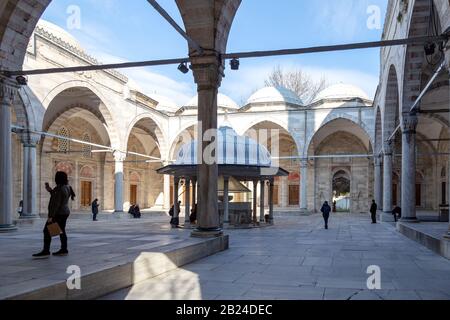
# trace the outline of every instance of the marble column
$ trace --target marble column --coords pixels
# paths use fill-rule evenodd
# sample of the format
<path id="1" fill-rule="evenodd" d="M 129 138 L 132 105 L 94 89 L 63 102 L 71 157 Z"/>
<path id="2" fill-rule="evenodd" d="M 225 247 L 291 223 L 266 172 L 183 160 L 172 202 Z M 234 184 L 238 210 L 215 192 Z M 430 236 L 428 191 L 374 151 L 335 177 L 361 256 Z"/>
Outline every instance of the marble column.
<path id="1" fill-rule="evenodd" d="M 301 176 L 300 185 L 300 210 L 305 213 L 308 209 L 307 202 L 307 195 L 308 175 L 308 160 L 306 159 L 302 159 L 300 163 L 300 178 Z"/>
<path id="2" fill-rule="evenodd" d="M 16 230 L 16 228 L 13 224 L 13 212 L 12 197 L 13 183 L 12 179 L 11 134 L 11 108 L 17 89 L 4 82 L 4 80 L 0 80 L 0 97 L 1 101 L 0 108 L 0 232 L 4 232 Z"/>
<path id="3" fill-rule="evenodd" d="M 228 176 L 224 176 L 224 190 L 223 203 L 224 219 L 224 223 L 229 223 L 229 178 Z"/>
<path id="4" fill-rule="evenodd" d="M 197 201 L 197 179 L 195 178 L 191 178 L 192 184 L 192 199 L 193 205 L 196 205 Z"/>
<path id="5" fill-rule="evenodd" d="M 191 182 L 189 178 L 186 178 L 185 181 L 185 223 L 188 224 L 190 223 L 190 208 L 191 210 L 190 200 L 191 192 L 190 194 L 191 186 Z"/>
<path id="6" fill-rule="evenodd" d="M 178 177 L 174 177 L 174 186 L 173 190 L 174 210 L 174 216 L 172 217 L 176 218 L 179 217 L 180 212 L 179 211 L 180 209 L 178 204 L 179 200 L 179 186 L 180 178 Z"/>
<path id="7" fill-rule="evenodd" d="M 124 174 L 124 161 L 126 157 L 126 154 L 121 152 L 114 152 L 115 166 L 115 176 L 114 193 L 115 213 L 123 213 L 123 209 L 124 203 L 123 198 Z"/>
<path id="8" fill-rule="evenodd" d="M 197 229 L 192 232 L 192 237 L 216 237 L 223 234 L 220 225 L 220 220 L 218 208 L 218 190 L 217 186 L 218 174 L 217 152 L 210 152 L 217 149 L 217 139 L 208 135 L 213 135 L 217 136 L 217 101 L 218 89 L 221 82 L 223 71 L 222 61 L 218 54 L 206 57 L 193 57 L 191 68 L 194 74 L 194 79 L 197 85 L 198 97 L 198 152 L 198 164 L 197 169 L 198 189 L 197 214 L 198 220 Z"/>
<path id="9" fill-rule="evenodd" d="M 273 224 L 274 220 L 274 180 L 272 177 L 269 182 L 269 223 L 272 224 Z"/>
<path id="10" fill-rule="evenodd" d="M 391 222 L 395 220 L 392 214 L 393 206 L 393 189 L 392 191 L 393 183 L 393 149 L 391 143 L 385 143 L 384 148 L 383 173 L 383 210 L 382 221 Z"/>
<path id="11" fill-rule="evenodd" d="M 380 155 L 375 155 L 374 162 L 374 191 L 375 201 L 378 207 L 378 210 L 382 210 L 383 206 L 382 199 L 382 191 L 383 187 L 382 174 L 382 159 Z"/>
<path id="12" fill-rule="evenodd" d="M 416 174 L 416 129 L 418 122 L 417 116 L 410 114 L 404 114 L 402 121 L 402 182 L 401 180 L 402 188 L 401 192 L 402 204 L 402 216 L 401 220 L 407 222 L 418 222 L 416 215 L 416 196 L 415 192 Z"/>
<path id="13" fill-rule="evenodd" d="M 260 219 L 259 217 L 260 222 L 264 222 L 265 220 L 265 184 L 265 180 L 261 180 L 260 183 Z"/>
<path id="14" fill-rule="evenodd" d="M 282 177 L 281 180 L 281 186 L 280 184 L 281 192 L 281 207 L 285 209 L 288 207 L 288 190 L 287 192 L 288 186 L 288 178 L 286 177 Z"/>
<path id="15" fill-rule="evenodd" d="M 254 180 L 253 183 L 253 223 L 257 224 L 257 200 L 258 180 Z"/>
<path id="16" fill-rule="evenodd" d="M 170 197 L 170 175 L 164 175 L 163 180 L 163 209 L 167 210 L 171 208 Z"/>
<path id="17" fill-rule="evenodd" d="M 21 219 L 29 219 L 38 218 L 37 197 L 38 190 L 37 185 L 37 145 L 42 136 L 28 132 L 21 133 L 21 141 L 23 145 L 23 176 L 22 185 L 23 191 L 22 198 L 23 202 Z"/>

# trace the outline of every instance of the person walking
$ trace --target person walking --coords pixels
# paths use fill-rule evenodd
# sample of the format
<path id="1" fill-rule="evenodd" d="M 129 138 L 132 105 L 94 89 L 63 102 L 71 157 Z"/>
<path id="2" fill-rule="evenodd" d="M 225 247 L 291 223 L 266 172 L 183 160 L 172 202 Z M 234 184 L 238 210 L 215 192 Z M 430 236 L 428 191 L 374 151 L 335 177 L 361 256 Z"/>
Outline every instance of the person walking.
<path id="1" fill-rule="evenodd" d="M 56 187 L 52 190 L 47 182 L 45 186 L 50 195 L 50 199 L 48 207 L 48 219 L 43 229 L 44 237 L 44 247 L 41 252 L 33 255 L 33 258 L 39 259 L 44 258 L 48 258 L 50 255 L 50 247 L 52 238 L 47 227 L 53 223 L 57 223 L 62 232 L 60 235 L 61 245 L 61 249 L 58 251 L 53 253 L 54 256 L 64 256 L 68 255 L 68 251 L 66 230 L 66 223 L 70 214 L 70 210 L 68 205 L 69 199 L 75 200 L 75 194 L 68 182 L 68 178 L 66 172 L 56 172 L 55 179 Z"/>
<path id="2" fill-rule="evenodd" d="M 91 208 L 92 206 L 93 221 L 99 221 L 97 220 L 98 210 L 99 205 L 98 203 L 98 199 L 95 199 L 92 203 Z"/>
<path id="3" fill-rule="evenodd" d="M 321 209 L 321 213 L 322 212 L 325 224 L 325 229 L 328 229 L 328 222 L 331 210 L 331 208 L 328 203 L 329 202 L 325 201 Z"/>
<path id="4" fill-rule="evenodd" d="M 140 219 L 141 218 L 141 214 L 139 205 L 136 205 L 134 209 L 133 217 L 136 219 Z"/>
<path id="5" fill-rule="evenodd" d="M 377 222 L 376 214 L 377 212 L 377 205 L 374 199 L 372 202 L 372 204 L 370 208 L 371 217 L 372 221 L 372 224 L 376 224 Z"/>

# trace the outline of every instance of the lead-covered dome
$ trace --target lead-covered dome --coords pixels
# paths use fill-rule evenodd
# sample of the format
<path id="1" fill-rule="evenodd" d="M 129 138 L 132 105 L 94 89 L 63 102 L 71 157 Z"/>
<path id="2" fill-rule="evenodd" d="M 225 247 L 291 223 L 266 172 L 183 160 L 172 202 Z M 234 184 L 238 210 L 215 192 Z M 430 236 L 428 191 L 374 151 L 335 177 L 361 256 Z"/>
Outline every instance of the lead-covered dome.
<path id="1" fill-rule="evenodd" d="M 169 98 L 165 96 L 156 94 L 150 94 L 149 97 L 158 102 L 157 107 L 156 105 L 156 110 L 160 111 L 165 112 L 175 113 L 178 109 L 179 108 L 176 103 Z"/>
<path id="2" fill-rule="evenodd" d="M 246 136 L 239 136 L 233 128 L 227 124 L 218 129 L 217 161 L 219 165 L 237 165 L 250 166 L 271 167 L 271 156 L 267 149 L 267 148 Z M 198 142 L 195 140 L 182 146 L 178 152 L 175 164 L 180 166 L 187 165 L 197 165 L 197 148 Z"/>
<path id="3" fill-rule="evenodd" d="M 36 27 L 52 36 L 57 39 L 68 44 L 70 46 L 76 49 L 81 52 L 84 51 L 81 45 L 75 37 L 73 36 L 68 32 L 62 28 L 48 21 L 41 19 L 38 22 Z"/>
<path id="4" fill-rule="evenodd" d="M 218 93 L 217 100 L 218 104 L 218 108 L 226 109 L 237 110 L 240 108 L 238 104 L 233 100 L 229 97 L 221 93 Z M 193 108 L 197 108 L 198 106 L 198 95 L 197 95 L 191 99 L 186 105 L 186 107 Z"/>
<path id="5" fill-rule="evenodd" d="M 296 93 L 286 88 L 282 87 L 266 87 L 255 92 L 247 101 L 247 105 L 259 103 L 263 104 L 272 103 L 285 103 L 297 105 L 302 106 L 303 104 L 302 100 L 298 97 Z"/>
<path id="6" fill-rule="evenodd" d="M 367 94 L 360 88 L 353 85 L 345 84 L 340 83 L 340 84 L 333 85 L 325 89 L 319 93 L 313 102 L 317 102 L 317 101 L 330 99 L 333 100 L 343 100 L 359 98 L 365 100 L 370 100 Z"/>

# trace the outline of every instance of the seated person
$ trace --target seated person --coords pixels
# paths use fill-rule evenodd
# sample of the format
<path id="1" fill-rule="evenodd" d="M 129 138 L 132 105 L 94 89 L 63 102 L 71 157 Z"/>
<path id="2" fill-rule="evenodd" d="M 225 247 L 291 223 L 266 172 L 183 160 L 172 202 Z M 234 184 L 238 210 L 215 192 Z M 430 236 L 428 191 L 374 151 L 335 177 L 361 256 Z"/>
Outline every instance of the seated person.
<path id="1" fill-rule="evenodd" d="M 133 213 L 134 218 L 141 218 L 141 214 L 139 205 L 136 205 L 134 209 L 134 215 Z"/>
<path id="2" fill-rule="evenodd" d="M 401 218 L 401 208 L 397 206 L 392 210 L 393 217 L 394 215 L 395 222 L 397 222 L 398 218 Z"/>

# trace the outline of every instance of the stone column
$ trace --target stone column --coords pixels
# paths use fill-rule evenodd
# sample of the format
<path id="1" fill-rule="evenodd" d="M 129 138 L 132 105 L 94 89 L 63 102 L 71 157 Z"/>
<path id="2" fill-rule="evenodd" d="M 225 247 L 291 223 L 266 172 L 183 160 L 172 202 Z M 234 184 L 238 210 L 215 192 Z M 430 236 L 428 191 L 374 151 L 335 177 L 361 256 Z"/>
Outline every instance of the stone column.
<path id="1" fill-rule="evenodd" d="M 224 198 L 223 202 L 224 218 L 224 223 L 229 223 L 229 178 L 228 176 L 224 176 Z"/>
<path id="2" fill-rule="evenodd" d="M 301 212 L 307 212 L 308 207 L 307 204 L 307 195 L 308 175 L 308 160 L 306 159 L 302 159 L 300 163 L 300 178 L 301 176 L 300 185 L 300 208 Z"/>
<path id="3" fill-rule="evenodd" d="M 11 133 L 11 110 L 10 110 L 17 89 L 4 82 L 4 80 L 0 80 L 0 97 L 1 101 L 0 108 L 0 232 L 14 231 L 16 228 L 13 224 L 12 212 L 13 214 L 12 198 L 13 182 L 12 182 Z"/>
<path id="4" fill-rule="evenodd" d="M 192 198 L 193 204 L 194 206 L 197 202 L 197 179 L 195 178 L 191 178 L 192 184 Z"/>
<path id="5" fill-rule="evenodd" d="M 165 209 L 167 210 L 171 208 L 170 197 L 170 175 L 164 175 L 163 180 L 163 209 Z"/>
<path id="6" fill-rule="evenodd" d="M 274 178 L 271 178 L 269 182 L 269 223 L 272 224 L 273 224 L 274 220 Z"/>
<path id="7" fill-rule="evenodd" d="M 189 178 L 186 178 L 185 181 L 185 223 L 188 224 L 190 223 L 190 189 L 191 191 L 190 185 L 191 183 Z"/>
<path id="8" fill-rule="evenodd" d="M 383 206 L 382 199 L 382 191 L 383 187 L 382 174 L 382 160 L 380 155 L 375 155 L 374 162 L 374 195 L 376 203 L 378 207 L 378 210 L 382 210 Z"/>
<path id="9" fill-rule="evenodd" d="M 126 158 L 126 154 L 118 151 L 114 152 L 115 166 L 115 178 L 114 193 L 115 213 L 123 213 L 123 204 L 124 206 L 123 197 L 124 172 L 124 166 L 123 162 Z"/>
<path id="10" fill-rule="evenodd" d="M 218 191 L 217 187 L 218 175 L 218 164 L 211 151 L 216 149 L 218 140 L 207 135 L 208 134 L 217 136 L 217 101 L 218 89 L 220 85 L 223 72 L 222 61 L 218 55 L 204 57 L 196 57 L 192 58 L 192 68 L 198 91 L 198 155 L 197 177 L 198 181 L 198 198 L 197 205 L 198 228 L 192 232 L 192 236 L 197 237 L 214 237 L 222 235 L 222 231 L 220 228 L 220 221 L 218 209 Z M 213 154 L 217 157 L 217 151 Z"/>
<path id="11" fill-rule="evenodd" d="M 393 149 L 391 143 L 385 143 L 384 147 L 383 176 L 383 210 L 382 221 L 387 222 L 391 222 L 395 220 L 392 215 L 393 195 L 392 185 L 393 187 L 393 178 L 392 174 L 393 170 L 392 165 L 393 167 Z"/>
<path id="12" fill-rule="evenodd" d="M 288 186 L 288 178 L 286 177 L 282 177 L 280 183 L 282 184 L 280 185 L 281 191 L 281 205 L 283 209 L 286 209 L 288 206 L 288 194 L 287 190 Z"/>
<path id="13" fill-rule="evenodd" d="M 37 197 L 38 190 L 37 185 L 37 150 L 36 152 L 37 145 L 42 136 L 28 132 L 24 132 L 21 136 L 21 141 L 23 145 L 23 182 L 22 180 L 23 193 L 22 197 L 23 203 L 21 219 L 29 219 L 38 218 Z"/>
<path id="14" fill-rule="evenodd" d="M 253 221 L 256 225 L 257 221 L 257 194 L 258 180 L 254 180 L 253 183 Z"/>
<path id="15" fill-rule="evenodd" d="M 416 129 L 418 122 L 417 115 L 405 114 L 404 113 L 402 121 L 402 177 L 401 181 L 402 187 L 401 193 L 402 203 L 402 216 L 401 220 L 407 222 L 418 222 L 416 216 L 416 197 L 415 193 L 416 173 Z"/>
<path id="16" fill-rule="evenodd" d="M 174 177 L 174 183 L 173 194 L 173 198 L 174 204 L 173 202 L 174 208 L 174 216 L 172 217 L 176 218 L 179 217 L 179 211 L 180 209 L 178 205 L 179 199 L 179 186 L 180 178 L 178 177 Z"/>
<path id="17" fill-rule="evenodd" d="M 260 183 L 260 222 L 264 222 L 265 220 L 264 214 L 265 208 L 265 180 L 261 180 Z"/>

